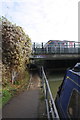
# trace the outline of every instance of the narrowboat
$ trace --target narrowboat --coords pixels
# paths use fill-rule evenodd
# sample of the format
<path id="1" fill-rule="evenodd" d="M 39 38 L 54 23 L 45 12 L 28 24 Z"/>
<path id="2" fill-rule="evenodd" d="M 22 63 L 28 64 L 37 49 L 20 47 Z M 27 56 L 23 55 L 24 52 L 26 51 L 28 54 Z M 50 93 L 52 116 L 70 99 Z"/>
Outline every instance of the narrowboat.
<path id="1" fill-rule="evenodd" d="M 75 119 L 79 120 L 80 118 L 80 63 L 77 63 L 73 68 L 69 69 L 67 69 L 64 79 L 60 87 L 59 87 L 55 101 L 56 107 L 59 114 L 61 120 L 63 120 L 63 118 L 66 119 L 71 119 L 69 120 Z"/>

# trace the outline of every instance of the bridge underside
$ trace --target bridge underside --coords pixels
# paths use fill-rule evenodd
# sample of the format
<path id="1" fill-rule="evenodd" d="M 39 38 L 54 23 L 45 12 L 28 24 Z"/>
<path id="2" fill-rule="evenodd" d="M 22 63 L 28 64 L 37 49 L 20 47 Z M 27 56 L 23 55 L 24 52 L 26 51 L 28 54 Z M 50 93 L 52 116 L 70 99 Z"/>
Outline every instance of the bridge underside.
<path id="1" fill-rule="evenodd" d="M 45 60 L 65 60 L 72 59 L 70 60 L 75 59 L 80 59 L 80 54 L 50 54 L 52 55 L 47 54 L 45 55 L 34 55 L 30 56 L 30 60 L 31 59 L 35 60 L 38 59 L 42 60 L 40 59 Z"/>

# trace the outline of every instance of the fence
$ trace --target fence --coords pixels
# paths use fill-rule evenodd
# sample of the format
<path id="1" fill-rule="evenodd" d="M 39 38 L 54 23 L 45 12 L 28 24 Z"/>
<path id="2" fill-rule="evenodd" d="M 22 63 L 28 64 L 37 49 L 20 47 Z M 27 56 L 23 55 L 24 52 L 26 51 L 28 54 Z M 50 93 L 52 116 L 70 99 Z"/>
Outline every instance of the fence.
<path id="1" fill-rule="evenodd" d="M 68 45 L 63 45 L 65 46 L 59 45 L 55 45 L 51 44 L 46 46 L 45 45 L 41 43 L 42 44 L 36 45 L 38 44 L 33 44 L 32 49 L 33 54 L 55 54 L 53 53 L 58 54 L 64 54 L 62 53 L 66 54 L 70 54 L 70 53 L 74 54 L 75 52 L 75 54 L 80 53 L 80 43 L 74 46 Z"/>
<path id="2" fill-rule="evenodd" d="M 46 106 L 47 112 L 47 116 L 49 120 L 53 120 L 58 119 L 59 120 L 59 116 L 57 111 L 53 97 L 50 89 L 49 84 L 44 71 L 43 66 L 42 68 L 42 75 L 43 85 L 45 97 Z"/>

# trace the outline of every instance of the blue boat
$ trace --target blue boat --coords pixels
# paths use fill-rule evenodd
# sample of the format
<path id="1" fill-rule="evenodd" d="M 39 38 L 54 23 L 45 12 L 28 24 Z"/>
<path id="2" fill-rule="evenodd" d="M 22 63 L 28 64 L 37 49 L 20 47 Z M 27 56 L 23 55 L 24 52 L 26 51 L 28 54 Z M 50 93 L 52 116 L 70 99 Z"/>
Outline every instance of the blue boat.
<path id="1" fill-rule="evenodd" d="M 69 69 L 67 70 L 63 81 L 60 87 L 59 88 L 58 93 L 57 91 L 57 95 L 55 101 L 55 102 L 59 115 L 61 119 L 62 120 L 64 119 L 62 118 L 69 119 L 78 119 L 76 120 L 80 119 L 80 63 L 78 63 L 73 67 L 75 68 Z"/>

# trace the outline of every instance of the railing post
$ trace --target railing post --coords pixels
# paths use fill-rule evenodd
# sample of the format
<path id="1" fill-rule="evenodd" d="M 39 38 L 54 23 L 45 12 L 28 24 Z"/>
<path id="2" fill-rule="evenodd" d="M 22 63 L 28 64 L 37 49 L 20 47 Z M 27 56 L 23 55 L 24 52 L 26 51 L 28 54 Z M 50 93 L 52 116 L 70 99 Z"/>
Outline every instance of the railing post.
<path id="1" fill-rule="evenodd" d="M 42 81 L 42 85 L 44 89 L 44 78 L 43 71 L 43 67 L 41 65 L 41 71 Z"/>
<path id="2" fill-rule="evenodd" d="M 45 96 L 47 100 L 48 96 L 48 90 L 47 85 L 45 80 L 46 92 L 46 96 Z"/>
<path id="3" fill-rule="evenodd" d="M 42 48 L 42 53 L 44 53 L 44 49 L 43 42 L 42 43 L 42 47 L 41 50 Z"/>
<path id="4" fill-rule="evenodd" d="M 34 41 L 33 48 L 35 51 L 35 43 Z"/>

